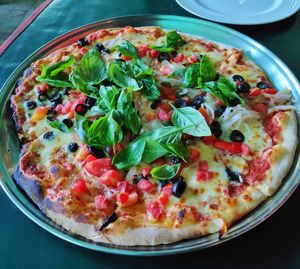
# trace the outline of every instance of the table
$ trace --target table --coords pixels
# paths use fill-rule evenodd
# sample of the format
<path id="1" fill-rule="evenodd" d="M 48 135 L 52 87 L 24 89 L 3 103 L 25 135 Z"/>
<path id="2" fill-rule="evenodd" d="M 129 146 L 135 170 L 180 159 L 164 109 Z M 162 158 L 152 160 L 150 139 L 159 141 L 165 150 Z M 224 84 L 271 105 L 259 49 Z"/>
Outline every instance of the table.
<path id="1" fill-rule="evenodd" d="M 152 268 L 232 268 L 300 268 L 300 258 L 299 229 L 300 225 L 299 216 L 300 209 L 299 187 L 289 200 L 270 218 L 256 228 L 237 238 L 213 248 L 192 253 L 173 256 L 159 257 L 130 257 L 110 255 L 81 248 L 66 242 L 45 231 L 31 221 L 20 212 L 6 196 L 1 189 L 0 194 L 0 268 L 121 268 L 137 268 L 141 266 L 145 269 Z M 71 29 L 94 21 L 111 17 L 144 13 L 180 15 L 194 17 L 178 6 L 175 1 L 169 0 L 152 1 L 148 0 L 141 1 L 137 0 L 126 1 L 118 0 L 111 1 L 107 0 L 95 1 L 63 0 L 65 1 L 54 0 L 39 16 L 14 42 L 0 58 L 0 88 L 9 75 L 28 55 L 46 42 Z M 283 60 L 299 78 L 300 74 L 299 66 L 300 61 L 299 44 L 300 19 L 297 14 L 283 21 L 263 26 L 239 26 L 231 27 L 254 38 L 269 48 Z"/>

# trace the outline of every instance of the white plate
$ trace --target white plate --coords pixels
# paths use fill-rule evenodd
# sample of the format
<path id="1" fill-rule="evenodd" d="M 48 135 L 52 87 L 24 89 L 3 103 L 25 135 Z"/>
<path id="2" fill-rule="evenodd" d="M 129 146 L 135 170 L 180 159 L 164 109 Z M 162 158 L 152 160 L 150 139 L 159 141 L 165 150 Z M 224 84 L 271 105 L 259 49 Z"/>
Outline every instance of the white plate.
<path id="1" fill-rule="evenodd" d="M 180 6 L 189 12 L 197 16 L 214 21 L 231 24 L 246 25 L 252 25 L 270 23 L 284 19 L 290 16 L 299 10 L 300 6 L 300 0 L 176 0 Z"/>

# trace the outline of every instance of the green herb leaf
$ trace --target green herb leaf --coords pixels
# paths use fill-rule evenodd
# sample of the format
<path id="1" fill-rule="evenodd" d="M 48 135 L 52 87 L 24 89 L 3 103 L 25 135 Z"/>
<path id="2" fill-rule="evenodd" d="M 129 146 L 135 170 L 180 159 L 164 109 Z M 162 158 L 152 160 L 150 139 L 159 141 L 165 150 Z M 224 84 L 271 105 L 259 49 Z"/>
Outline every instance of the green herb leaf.
<path id="1" fill-rule="evenodd" d="M 100 88 L 99 93 L 99 94 L 101 98 L 100 100 L 102 101 L 101 103 L 101 107 L 106 111 L 111 111 L 112 109 L 116 109 L 117 105 L 117 102 L 120 91 L 117 87 L 113 86 L 108 86 L 106 87 L 102 85 Z"/>
<path id="2" fill-rule="evenodd" d="M 184 78 L 186 72 L 188 68 L 179 68 L 181 69 L 177 69 L 171 73 L 167 76 L 168 78 L 175 77 L 173 76 L 180 78 Z"/>
<path id="3" fill-rule="evenodd" d="M 174 51 L 180 47 L 181 46 L 187 43 L 181 36 L 182 35 L 178 34 L 174 29 L 173 31 L 169 31 L 166 36 L 166 41 L 164 45 L 162 46 L 150 46 L 151 49 L 154 49 L 161 52 L 170 52 Z"/>
<path id="4" fill-rule="evenodd" d="M 144 133 L 137 138 L 138 139 L 151 139 L 163 144 L 172 143 L 176 143 L 180 141 L 181 139 L 182 132 L 182 128 L 178 128 L 173 126 L 164 126 L 157 129 Z"/>
<path id="5" fill-rule="evenodd" d="M 63 132 L 68 132 L 69 130 L 67 126 L 63 123 L 57 120 L 51 120 L 47 119 L 47 121 L 50 126 Z"/>
<path id="6" fill-rule="evenodd" d="M 239 99 L 240 102 L 243 106 L 245 103 L 245 101 L 235 92 L 236 88 L 235 84 L 234 84 L 228 79 L 222 76 L 221 76 L 218 81 L 217 84 L 217 88 L 220 89 L 223 94 L 224 95 L 228 98 L 232 100 L 237 99 L 235 98 Z"/>
<path id="7" fill-rule="evenodd" d="M 125 89 L 127 90 L 122 90 L 119 96 L 117 103 L 117 109 L 123 111 L 125 111 L 128 107 L 132 107 L 133 100 L 133 96 L 132 91 L 131 89 Z"/>
<path id="8" fill-rule="evenodd" d="M 40 76 L 35 78 L 37 79 L 36 80 L 41 82 L 46 83 L 54 87 L 62 88 L 67 87 L 73 87 L 73 86 L 70 82 L 57 79 L 45 78 L 44 78 Z"/>
<path id="9" fill-rule="evenodd" d="M 92 123 L 91 121 L 87 120 L 84 116 L 80 115 L 77 113 L 75 113 L 75 124 L 74 129 L 76 132 L 81 141 L 82 141 L 87 144 L 89 143 L 88 134 L 88 130 Z"/>
<path id="10" fill-rule="evenodd" d="M 150 163 L 159 158 L 165 155 L 169 152 L 165 147 L 156 141 L 149 139 L 147 140 L 146 141 L 145 148 L 143 153 L 143 157 L 142 158 L 144 162 L 149 163 Z"/>
<path id="11" fill-rule="evenodd" d="M 177 173 L 180 167 L 180 164 L 170 165 L 166 164 L 161 166 L 153 168 L 150 173 L 153 178 L 160 180 L 168 180 L 176 176 Z"/>
<path id="12" fill-rule="evenodd" d="M 214 65 L 205 54 L 201 59 L 200 64 L 200 73 L 202 80 L 203 83 L 206 82 L 215 80 L 216 74 L 216 70 Z"/>
<path id="13" fill-rule="evenodd" d="M 138 134 L 141 128 L 141 120 L 137 112 L 137 110 L 132 107 L 130 107 L 126 109 L 124 115 L 124 127 L 128 129 L 134 134 Z"/>
<path id="14" fill-rule="evenodd" d="M 133 58 L 133 59 L 138 57 L 138 53 L 135 46 L 130 42 L 126 40 L 127 41 L 124 41 L 119 45 L 116 46 L 115 49 L 118 49 L 122 55 L 126 56 L 127 57 Z"/>
<path id="15" fill-rule="evenodd" d="M 189 160 L 189 153 L 187 147 L 182 144 L 178 143 L 173 143 L 169 144 L 163 145 L 170 155 L 175 155 L 182 159 L 183 160 L 187 163 Z"/>
<path id="16" fill-rule="evenodd" d="M 182 128 L 184 133 L 185 133 L 198 137 L 204 136 L 208 136 L 212 135 L 210 129 L 201 113 L 195 109 L 191 108 L 192 107 L 177 108 L 170 104 L 173 108 L 174 110 L 171 119 L 172 119 L 172 123 L 178 128 Z"/>
<path id="17" fill-rule="evenodd" d="M 200 76 L 200 65 L 199 63 L 195 63 L 191 65 L 185 70 L 183 82 L 184 87 L 192 88 L 197 86 L 198 84 L 198 79 Z"/>
<path id="18" fill-rule="evenodd" d="M 143 85 L 142 93 L 144 94 L 147 99 L 152 100 L 157 100 L 160 96 L 160 92 L 155 83 L 156 82 L 147 79 L 143 79 L 142 81 Z"/>
<path id="19" fill-rule="evenodd" d="M 133 143 L 132 143 L 127 147 L 115 155 L 112 161 L 112 162 L 117 168 L 118 169 L 127 169 L 137 164 L 141 161 L 143 154 L 146 142 L 143 140 L 139 140 Z"/>

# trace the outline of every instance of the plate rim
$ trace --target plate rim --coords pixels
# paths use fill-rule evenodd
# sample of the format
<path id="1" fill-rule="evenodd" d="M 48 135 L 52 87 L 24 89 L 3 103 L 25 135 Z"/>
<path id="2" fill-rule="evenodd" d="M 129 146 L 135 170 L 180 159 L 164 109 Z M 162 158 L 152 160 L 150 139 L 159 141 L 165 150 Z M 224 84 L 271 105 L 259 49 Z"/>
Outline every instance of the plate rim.
<path id="1" fill-rule="evenodd" d="M 90 242 L 84 241 L 67 234 L 65 232 L 53 227 L 51 224 L 47 223 L 43 220 L 38 219 L 35 213 L 30 212 L 29 207 L 21 203 L 22 198 L 27 199 L 25 196 L 18 193 L 11 192 L 7 184 L 3 179 L 3 167 L 6 171 L 6 167 L 0 155 L 0 184 L 6 194 L 15 205 L 28 217 L 34 222 L 52 234 L 60 238 L 76 245 L 90 249 L 113 254 L 137 256 L 157 256 L 184 253 L 198 250 L 220 244 L 236 237 L 252 229 L 269 217 L 279 209 L 296 189 L 299 184 L 299 182 L 291 186 L 288 193 L 280 203 L 261 219 L 249 226 L 245 229 L 221 240 L 214 241 L 214 242 L 207 246 L 200 246 L 195 245 L 177 249 L 147 250 L 132 250 L 110 247 L 109 245 L 103 246 Z M 296 77 L 283 61 L 278 58 L 275 54 L 258 42 L 244 34 L 225 26 L 217 24 L 213 22 L 207 21 L 201 19 L 175 15 L 145 14 L 139 14 L 135 15 L 113 17 L 95 21 L 72 29 L 51 40 L 33 52 L 23 61 L 15 69 L 4 83 L 0 91 L 0 101 L 5 93 L 4 89 L 12 83 L 15 77 L 19 78 L 23 71 L 22 66 L 36 54 L 44 49 L 50 44 L 57 42 L 66 35 L 77 31 L 86 27 L 108 22 L 113 22 L 126 19 L 143 18 L 152 19 L 183 20 L 202 24 L 222 29 L 241 38 L 254 45 L 264 52 L 269 54 L 270 58 L 274 58 L 288 76 L 294 85 L 300 85 Z M 0 110 L 1 116 L 2 116 L 4 109 Z M 8 95 L 11 96 L 11 89 Z M 9 174 L 7 174 L 8 177 L 12 180 Z M 212 236 L 204 236 L 208 238 Z"/>

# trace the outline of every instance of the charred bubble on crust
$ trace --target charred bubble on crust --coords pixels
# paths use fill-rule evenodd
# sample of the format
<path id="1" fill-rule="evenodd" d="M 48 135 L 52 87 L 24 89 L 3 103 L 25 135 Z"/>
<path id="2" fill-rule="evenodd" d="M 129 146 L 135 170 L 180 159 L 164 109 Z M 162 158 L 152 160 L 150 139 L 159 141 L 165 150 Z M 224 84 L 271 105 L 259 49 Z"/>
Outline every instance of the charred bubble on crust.
<path id="1" fill-rule="evenodd" d="M 99 231 L 101 231 L 111 223 L 116 221 L 117 219 L 118 218 L 116 213 L 114 211 L 104 222 L 100 228 Z"/>

